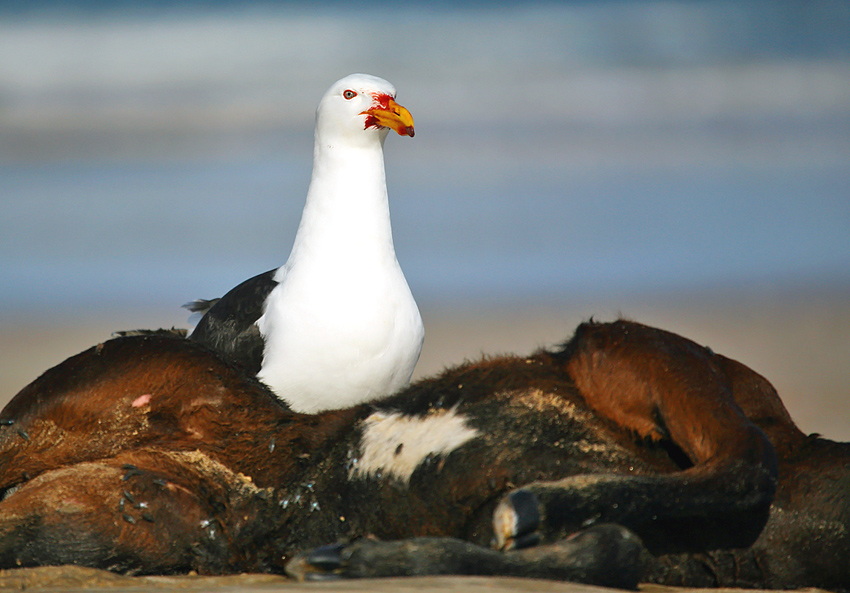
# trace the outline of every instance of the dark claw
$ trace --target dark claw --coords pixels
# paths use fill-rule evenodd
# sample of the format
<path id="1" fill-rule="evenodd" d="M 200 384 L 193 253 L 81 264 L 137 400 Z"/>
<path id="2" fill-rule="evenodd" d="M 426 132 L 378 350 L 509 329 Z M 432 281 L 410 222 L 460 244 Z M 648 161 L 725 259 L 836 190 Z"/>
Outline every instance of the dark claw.
<path id="1" fill-rule="evenodd" d="M 17 430 L 17 434 L 27 441 L 30 441 L 30 437 L 27 432 L 22 429 L 18 428 Z"/>
<path id="2" fill-rule="evenodd" d="M 142 513 L 142 519 L 151 523 L 155 523 L 155 519 L 151 513 L 150 513 L 144 512 L 146 513 Z"/>
<path id="3" fill-rule="evenodd" d="M 0 425 L 6 426 L 10 426 L 14 424 L 15 421 L 12 419 L 4 419 L 0 420 Z"/>
<path id="4" fill-rule="evenodd" d="M 123 492 L 124 499 L 125 497 L 130 503 L 134 503 L 135 501 L 134 497 L 133 496 L 129 491 L 125 490 Z"/>
<path id="5" fill-rule="evenodd" d="M 541 540 L 540 533 L 534 532 L 515 537 L 513 540 L 513 548 L 517 550 L 537 546 Z"/>
<path id="6" fill-rule="evenodd" d="M 127 481 L 131 478 L 135 476 L 142 475 L 142 472 L 136 468 L 131 468 L 133 469 L 128 469 L 127 473 L 122 477 L 122 481 Z"/>
<path id="7" fill-rule="evenodd" d="M 538 501 L 536 496 L 530 492 L 523 490 L 517 490 L 509 495 L 509 499 L 516 515 L 516 520 L 514 540 L 515 547 L 520 548 L 535 545 L 538 541 L 530 542 L 529 537 L 534 535 L 540 524 L 540 516 L 538 508 Z M 525 544 L 521 546 L 521 542 Z"/>
<path id="8" fill-rule="evenodd" d="M 346 548 L 345 544 L 331 544 L 314 549 L 306 558 L 306 562 L 311 566 L 324 571 L 331 571 L 338 570 L 343 564 L 342 550 Z"/>
<path id="9" fill-rule="evenodd" d="M 130 515 L 126 513 L 122 515 L 122 518 L 127 522 L 134 525 L 136 522 L 135 518 Z"/>

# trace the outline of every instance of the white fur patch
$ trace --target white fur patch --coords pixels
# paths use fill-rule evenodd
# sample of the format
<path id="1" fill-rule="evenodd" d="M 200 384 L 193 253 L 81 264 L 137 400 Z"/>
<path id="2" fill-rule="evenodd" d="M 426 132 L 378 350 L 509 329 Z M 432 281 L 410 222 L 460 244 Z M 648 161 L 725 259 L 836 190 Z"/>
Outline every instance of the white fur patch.
<path id="1" fill-rule="evenodd" d="M 415 469 L 430 455 L 447 455 L 479 434 L 477 430 L 466 425 L 463 417 L 457 415 L 455 409 L 434 411 L 423 417 L 409 416 L 398 413 L 375 412 L 365 419 L 360 458 L 350 469 L 349 477 L 393 477 L 407 483 Z"/>

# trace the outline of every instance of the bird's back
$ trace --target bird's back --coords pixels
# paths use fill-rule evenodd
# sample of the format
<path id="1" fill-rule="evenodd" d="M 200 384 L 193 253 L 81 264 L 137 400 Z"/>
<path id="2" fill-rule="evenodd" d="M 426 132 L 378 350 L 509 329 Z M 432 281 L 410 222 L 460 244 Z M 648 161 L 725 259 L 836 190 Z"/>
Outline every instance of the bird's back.
<path id="1" fill-rule="evenodd" d="M 255 322 L 263 315 L 265 301 L 274 288 L 278 284 L 274 277 L 277 270 L 271 270 L 246 280 L 232 289 L 217 301 L 203 316 L 189 337 L 214 349 L 252 374 L 259 373 L 263 362 L 264 341 Z"/>

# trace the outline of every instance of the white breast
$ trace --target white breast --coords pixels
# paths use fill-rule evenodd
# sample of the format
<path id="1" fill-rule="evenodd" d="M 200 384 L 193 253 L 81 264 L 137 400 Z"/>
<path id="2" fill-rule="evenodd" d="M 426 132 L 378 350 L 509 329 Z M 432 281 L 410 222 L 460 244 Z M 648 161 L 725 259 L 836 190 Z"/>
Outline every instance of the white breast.
<path id="1" fill-rule="evenodd" d="M 398 264 L 391 270 L 340 269 L 323 274 L 315 266 L 302 269 L 296 266 L 288 270 L 286 279 L 273 291 L 259 325 L 266 339 L 264 363 L 258 377 L 267 384 L 296 411 L 312 413 L 328 409 L 346 407 L 396 392 L 408 384 L 419 356 L 424 336 L 423 324 L 417 307 Z"/>

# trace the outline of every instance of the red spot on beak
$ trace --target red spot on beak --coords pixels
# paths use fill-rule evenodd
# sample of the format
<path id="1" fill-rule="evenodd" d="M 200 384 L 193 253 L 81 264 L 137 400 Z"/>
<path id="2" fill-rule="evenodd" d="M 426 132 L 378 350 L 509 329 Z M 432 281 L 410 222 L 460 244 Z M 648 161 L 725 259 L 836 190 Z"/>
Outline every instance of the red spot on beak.
<path id="1" fill-rule="evenodd" d="M 390 95 L 377 93 L 373 95 L 373 106 L 362 114 L 366 115 L 365 129 L 372 127 L 387 127 L 392 129 L 400 135 L 413 137 L 415 135 L 413 118 L 409 111 L 405 108 L 397 103 Z"/>

